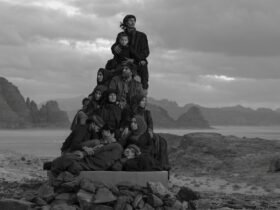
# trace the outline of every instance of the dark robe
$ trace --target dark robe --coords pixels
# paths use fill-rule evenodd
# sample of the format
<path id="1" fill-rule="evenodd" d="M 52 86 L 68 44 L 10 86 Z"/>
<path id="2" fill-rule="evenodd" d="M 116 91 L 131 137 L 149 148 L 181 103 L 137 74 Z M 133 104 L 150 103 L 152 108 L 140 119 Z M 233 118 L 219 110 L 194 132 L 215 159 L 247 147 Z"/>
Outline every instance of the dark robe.
<path id="1" fill-rule="evenodd" d="M 114 103 L 107 103 L 102 107 L 100 112 L 99 114 L 102 118 L 107 125 L 108 123 L 109 128 L 115 130 L 120 128 L 121 120 L 122 111 L 121 110 L 119 106 Z"/>
<path id="2" fill-rule="evenodd" d="M 70 134 L 66 139 L 63 144 L 61 148 L 61 152 L 70 152 L 82 149 L 82 143 L 89 140 L 94 139 L 100 139 L 100 134 L 89 130 L 89 126 L 87 125 L 77 125 L 76 127 Z"/>
<path id="3" fill-rule="evenodd" d="M 129 159 L 123 163 L 123 170 L 126 171 L 158 171 L 162 170 L 162 169 L 159 163 L 153 158 L 150 155 L 142 154 L 133 159 Z"/>
<path id="4" fill-rule="evenodd" d="M 152 130 L 153 130 L 153 122 L 150 110 L 148 110 L 144 108 L 138 106 L 132 113 L 131 116 L 138 115 L 143 116 L 147 125 L 147 129 Z"/>
<path id="5" fill-rule="evenodd" d="M 137 138 L 135 138 L 131 135 L 124 139 L 120 139 L 120 142 L 123 146 L 125 148 L 130 144 L 134 144 L 138 146 L 140 148 L 141 152 L 141 153 L 151 155 L 153 154 L 153 140 L 150 136 L 149 133 L 145 132 Z"/>
<path id="6" fill-rule="evenodd" d="M 76 154 L 69 153 L 57 158 L 52 162 L 51 171 L 55 176 L 64 171 L 67 171 L 75 175 L 77 175 L 82 171 L 97 171 L 106 170 L 110 169 L 115 162 L 120 159 L 123 151 L 122 147 L 119 143 L 115 142 L 114 143 L 110 143 L 105 145 L 96 151 L 94 155 L 90 156 L 86 156 L 82 159 L 76 158 L 78 157 L 74 155 Z"/>

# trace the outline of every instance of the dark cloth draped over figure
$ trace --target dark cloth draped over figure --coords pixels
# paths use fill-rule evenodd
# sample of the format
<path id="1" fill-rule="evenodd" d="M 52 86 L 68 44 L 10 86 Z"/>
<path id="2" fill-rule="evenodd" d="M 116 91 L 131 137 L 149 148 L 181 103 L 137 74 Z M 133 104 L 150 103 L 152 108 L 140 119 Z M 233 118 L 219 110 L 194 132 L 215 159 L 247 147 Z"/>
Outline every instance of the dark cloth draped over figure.
<path id="1" fill-rule="evenodd" d="M 93 131 L 89 131 L 89 129 L 88 125 L 78 125 L 70 134 L 66 139 L 63 144 L 61 150 L 61 152 L 71 152 L 76 150 L 80 150 L 82 147 L 82 143 L 91 139 L 100 139 L 100 134 Z"/>

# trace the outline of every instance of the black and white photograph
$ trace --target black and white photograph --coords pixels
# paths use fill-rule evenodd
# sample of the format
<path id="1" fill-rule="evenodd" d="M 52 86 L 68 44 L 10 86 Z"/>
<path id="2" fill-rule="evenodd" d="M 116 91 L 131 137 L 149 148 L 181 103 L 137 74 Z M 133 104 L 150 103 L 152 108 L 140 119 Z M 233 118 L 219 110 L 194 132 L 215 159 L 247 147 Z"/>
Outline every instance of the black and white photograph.
<path id="1" fill-rule="evenodd" d="M 275 210 L 280 209 L 280 93 L 280 1 L 275 0 L 97 0 L 0 0 L 0 210 L 202 210 L 231 210 L 236 209 Z"/>

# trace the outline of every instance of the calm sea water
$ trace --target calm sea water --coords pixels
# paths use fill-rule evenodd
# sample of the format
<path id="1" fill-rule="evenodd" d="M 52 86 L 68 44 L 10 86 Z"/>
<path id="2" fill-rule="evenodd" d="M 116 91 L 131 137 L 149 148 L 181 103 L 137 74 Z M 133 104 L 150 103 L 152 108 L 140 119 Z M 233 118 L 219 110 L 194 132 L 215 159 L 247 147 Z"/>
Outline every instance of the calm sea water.
<path id="1" fill-rule="evenodd" d="M 66 129 L 61 130 L 0 130 L 0 150 L 9 150 L 18 152 L 26 154 L 30 154 L 38 156 L 49 156 L 54 157 L 60 155 L 60 148 L 62 143 L 68 135 L 69 135 L 70 131 Z M 173 129 L 169 130 L 165 129 L 158 129 L 154 132 L 161 133 L 170 133 L 179 135 L 183 135 L 188 133 L 197 132 L 215 132 L 220 133 L 224 135 L 234 135 L 240 137 L 258 137 L 270 140 L 280 140 L 280 126 L 259 127 L 251 126 L 215 126 L 214 129 L 205 129 L 201 130 L 197 129 L 181 130 L 177 130 Z"/>

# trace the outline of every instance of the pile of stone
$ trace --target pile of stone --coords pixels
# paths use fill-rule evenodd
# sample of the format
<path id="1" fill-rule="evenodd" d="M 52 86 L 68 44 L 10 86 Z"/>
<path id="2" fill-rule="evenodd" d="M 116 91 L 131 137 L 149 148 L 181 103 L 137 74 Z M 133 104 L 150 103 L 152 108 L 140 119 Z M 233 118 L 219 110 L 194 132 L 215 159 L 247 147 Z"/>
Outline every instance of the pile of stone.
<path id="1" fill-rule="evenodd" d="M 195 209 L 194 200 L 198 199 L 199 195 L 188 188 L 182 187 L 176 194 L 171 192 L 159 182 L 148 182 L 146 187 L 134 185 L 127 183 L 119 183 L 118 185 L 110 186 L 103 183 L 84 178 L 82 179 L 78 179 L 74 177 L 69 173 L 65 172 L 60 174 L 52 183 L 45 183 L 38 189 L 30 190 L 25 192 L 23 199 L 19 200 L 11 199 L 4 199 L 0 200 L 0 205 L 2 210 L 8 210 L 12 209 L 17 210 L 27 209 L 56 210 L 114 210 L 131 210 L 135 209 L 150 210 L 156 209 L 157 210 L 174 210 Z"/>

